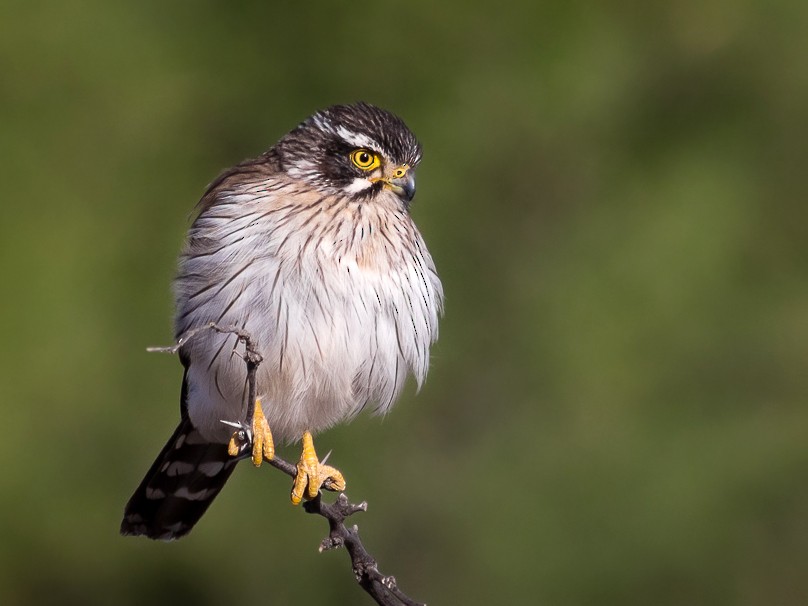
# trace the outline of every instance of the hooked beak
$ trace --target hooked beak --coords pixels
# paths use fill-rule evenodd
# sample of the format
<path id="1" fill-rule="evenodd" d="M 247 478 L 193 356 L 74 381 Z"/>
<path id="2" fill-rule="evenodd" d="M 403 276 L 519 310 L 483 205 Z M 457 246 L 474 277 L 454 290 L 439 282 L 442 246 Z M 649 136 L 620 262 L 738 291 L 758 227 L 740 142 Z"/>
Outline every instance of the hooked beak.
<path id="1" fill-rule="evenodd" d="M 410 170 L 402 177 L 390 179 L 388 182 L 390 189 L 395 193 L 406 203 L 410 203 L 415 195 L 416 189 L 414 171 Z"/>
<path id="2" fill-rule="evenodd" d="M 414 171 L 408 166 L 404 165 L 395 169 L 392 175 L 373 180 L 383 182 L 385 188 L 389 189 L 407 204 L 411 202 L 415 194 L 416 188 L 414 175 Z"/>

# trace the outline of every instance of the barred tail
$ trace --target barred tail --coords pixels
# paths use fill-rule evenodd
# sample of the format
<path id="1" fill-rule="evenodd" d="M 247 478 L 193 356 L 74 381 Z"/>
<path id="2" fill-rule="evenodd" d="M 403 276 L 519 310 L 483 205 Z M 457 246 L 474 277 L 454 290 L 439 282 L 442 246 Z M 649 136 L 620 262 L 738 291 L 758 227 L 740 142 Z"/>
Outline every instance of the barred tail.
<path id="1" fill-rule="evenodd" d="M 143 535 L 152 539 L 169 540 L 177 539 L 187 534 L 201 517 L 224 485 L 234 469 L 239 460 L 228 455 L 226 444 L 207 442 L 193 426 L 186 416 L 166 444 L 126 506 L 120 530 L 122 535 Z"/>

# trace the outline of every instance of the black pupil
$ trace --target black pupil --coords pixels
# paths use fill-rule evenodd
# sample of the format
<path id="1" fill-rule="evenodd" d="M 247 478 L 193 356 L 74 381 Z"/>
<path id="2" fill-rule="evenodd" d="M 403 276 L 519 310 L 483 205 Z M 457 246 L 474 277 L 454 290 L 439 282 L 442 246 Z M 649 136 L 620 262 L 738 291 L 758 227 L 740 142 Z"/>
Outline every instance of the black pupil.
<path id="1" fill-rule="evenodd" d="M 359 156 L 359 160 L 360 164 L 369 164 L 370 162 L 370 157 L 368 153 L 366 152 L 362 152 Z"/>

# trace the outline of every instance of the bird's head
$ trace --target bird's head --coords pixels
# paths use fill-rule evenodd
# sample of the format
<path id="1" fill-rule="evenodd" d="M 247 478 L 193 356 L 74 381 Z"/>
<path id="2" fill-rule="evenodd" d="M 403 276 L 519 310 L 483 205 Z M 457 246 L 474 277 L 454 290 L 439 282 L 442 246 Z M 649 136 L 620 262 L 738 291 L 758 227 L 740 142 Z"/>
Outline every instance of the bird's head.
<path id="1" fill-rule="evenodd" d="M 366 103 L 358 103 L 353 105 L 336 105 L 316 113 L 282 138 L 277 147 L 282 168 L 291 177 L 303 180 L 325 194 L 346 196 L 357 200 L 372 199 L 386 191 L 392 192 L 399 197 L 405 206 L 410 204 L 415 192 L 414 170 L 421 158 L 421 147 L 413 134 L 400 118 L 391 113 Z"/>

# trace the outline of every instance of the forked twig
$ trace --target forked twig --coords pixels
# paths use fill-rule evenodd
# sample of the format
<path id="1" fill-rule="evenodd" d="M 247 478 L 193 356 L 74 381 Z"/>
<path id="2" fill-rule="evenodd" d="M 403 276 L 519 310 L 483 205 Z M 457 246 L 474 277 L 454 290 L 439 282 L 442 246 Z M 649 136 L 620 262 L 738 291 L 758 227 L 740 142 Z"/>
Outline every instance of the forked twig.
<path id="1" fill-rule="evenodd" d="M 359 536 L 358 526 L 346 527 L 345 520 L 354 513 L 367 511 L 367 503 L 351 504 L 344 492 L 332 503 L 323 502 L 321 493 L 315 499 L 305 502 L 303 506 L 306 512 L 319 515 L 327 519 L 329 524 L 329 535 L 320 543 L 319 552 L 341 547 L 345 547 L 351 559 L 354 575 L 360 586 L 381 606 L 426 606 L 411 599 L 398 588 L 394 577 L 384 575 L 379 571 L 377 561 L 365 548 Z M 152 352 L 177 353 L 182 346 L 199 333 L 206 330 L 235 335 L 238 341 L 244 343 L 245 351 L 241 355 L 247 367 L 247 416 L 241 427 L 247 428 L 251 427 L 256 397 L 256 372 L 263 359 L 248 332 L 236 326 L 219 326 L 215 322 L 195 328 L 184 334 L 173 347 L 148 348 Z M 269 464 L 293 478 L 297 475 L 297 466 L 275 455 L 273 459 L 265 459 Z M 238 438 L 243 441 L 240 457 L 247 458 L 251 455 L 249 447 L 252 437 L 247 430 L 242 430 Z"/>

